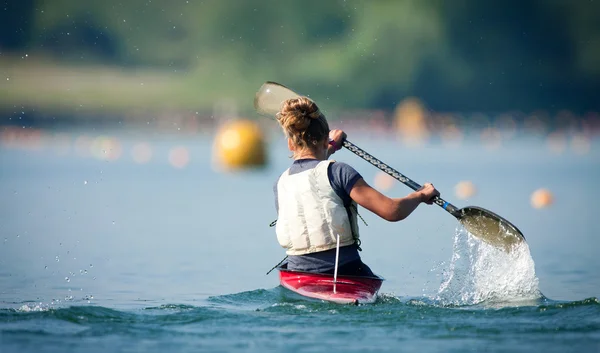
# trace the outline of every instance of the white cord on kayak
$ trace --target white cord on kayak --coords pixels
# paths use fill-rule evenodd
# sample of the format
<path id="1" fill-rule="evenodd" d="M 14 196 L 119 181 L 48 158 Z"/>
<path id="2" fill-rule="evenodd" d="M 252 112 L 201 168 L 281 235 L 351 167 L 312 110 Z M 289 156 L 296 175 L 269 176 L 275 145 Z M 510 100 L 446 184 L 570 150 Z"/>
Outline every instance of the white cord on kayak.
<path id="1" fill-rule="evenodd" d="M 338 269 L 339 257 L 340 237 L 339 233 L 338 235 L 337 233 L 336 250 L 336 255 L 334 273 L 334 280 L 333 293 L 337 293 L 336 292 L 337 275 Z"/>

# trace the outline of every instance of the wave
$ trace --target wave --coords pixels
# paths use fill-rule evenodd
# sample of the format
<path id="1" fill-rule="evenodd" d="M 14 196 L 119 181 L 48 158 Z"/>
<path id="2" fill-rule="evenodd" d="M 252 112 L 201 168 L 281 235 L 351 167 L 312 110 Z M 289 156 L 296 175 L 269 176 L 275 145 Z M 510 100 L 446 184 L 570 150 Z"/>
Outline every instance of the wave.
<path id="1" fill-rule="evenodd" d="M 546 300 L 550 303 L 544 304 L 538 306 L 539 311 L 548 311 L 553 310 L 568 309 L 584 307 L 595 308 L 600 309 L 600 302 L 599 298 L 595 297 L 592 297 L 577 301 L 558 301 Z"/>
<path id="2" fill-rule="evenodd" d="M 345 307 L 350 308 L 356 308 L 357 306 L 336 304 L 315 300 L 306 300 L 280 286 L 270 289 L 261 289 L 211 297 L 207 300 L 206 305 L 196 306 L 184 304 L 167 304 L 131 310 L 119 310 L 112 308 L 92 305 L 57 308 L 41 307 L 37 304 L 26 304 L 18 308 L 0 308 L 0 323 L 17 320 L 30 320 L 36 318 L 44 318 L 62 320 L 74 323 L 135 322 L 141 319 L 147 322 L 166 322 L 173 318 L 182 322 L 191 317 L 195 320 L 202 320 L 220 317 L 226 312 L 259 311 L 279 307 L 292 307 L 321 308 L 325 309 Z M 484 311 L 488 309 L 495 309 L 528 308 L 532 311 L 544 312 L 549 311 L 571 310 L 578 308 L 587 308 L 600 311 L 600 298 L 592 297 L 575 301 L 555 301 L 544 297 L 530 301 L 511 301 L 522 305 L 493 307 L 494 302 L 483 302 L 473 305 L 449 305 L 429 297 L 418 297 L 402 298 L 389 294 L 384 293 L 379 296 L 374 304 L 359 305 L 358 307 L 390 308 L 423 307 L 449 310 L 458 309 L 478 311 Z"/>
<path id="3" fill-rule="evenodd" d="M 74 306 L 62 308 L 47 308 L 43 310 L 34 310 L 21 308 L 17 309 L 0 309 L 0 323 L 34 320 L 39 319 L 62 321 L 80 325 L 90 325 L 106 323 L 117 324 L 122 324 L 141 323 L 167 325 L 172 324 L 183 324 L 213 319 L 217 317 L 222 317 L 223 311 L 218 309 L 207 307 L 197 307 L 186 305 L 169 304 L 156 307 L 150 307 L 139 310 L 120 310 L 99 306 Z"/>
<path id="4" fill-rule="evenodd" d="M 286 297 L 287 290 L 281 287 L 211 297 L 200 306 L 181 304 L 167 304 L 129 310 L 121 310 L 100 306 L 75 306 L 60 308 L 50 308 L 40 311 L 24 309 L 0 309 L 0 334 L 12 334 L 76 336 L 100 336 L 116 334 L 135 337 L 153 335 L 184 335 L 193 332 L 213 332 L 227 328 L 260 327 L 264 330 L 274 329 L 293 318 L 294 322 L 309 327 L 317 323 L 328 327 L 339 323 L 372 325 L 390 327 L 401 325 L 415 325 L 434 330 L 440 322 L 458 327 L 480 327 L 517 333 L 526 330 L 533 332 L 600 332 L 600 300 L 594 297 L 577 301 L 565 302 L 554 301 L 544 298 L 539 300 L 536 305 L 494 308 L 480 304 L 468 306 L 444 306 L 429 297 L 399 298 L 392 295 L 382 295 L 374 304 L 354 306 L 302 300 Z M 537 324 L 518 328 L 514 327 L 514 321 Z"/>

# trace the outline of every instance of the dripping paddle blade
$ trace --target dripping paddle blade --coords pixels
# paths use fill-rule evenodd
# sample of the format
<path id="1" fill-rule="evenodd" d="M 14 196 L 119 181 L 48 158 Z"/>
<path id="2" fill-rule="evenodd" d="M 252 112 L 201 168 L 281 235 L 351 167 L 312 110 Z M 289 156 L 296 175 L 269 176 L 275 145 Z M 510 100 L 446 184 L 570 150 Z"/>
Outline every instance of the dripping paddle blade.
<path id="1" fill-rule="evenodd" d="M 275 118 L 277 114 L 280 110 L 284 101 L 288 100 L 288 99 L 300 97 L 297 93 L 282 85 L 274 82 L 269 81 L 263 84 L 255 95 L 254 104 L 256 111 L 260 114 L 268 117 Z"/>
<path id="2" fill-rule="evenodd" d="M 459 210 L 457 215 L 460 222 L 469 233 L 478 238 L 498 248 L 502 248 L 506 251 L 509 251 L 516 245 L 526 240 L 518 228 L 508 221 L 500 216 L 492 212 L 482 208 L 474 206 L 470 206 Z"/>

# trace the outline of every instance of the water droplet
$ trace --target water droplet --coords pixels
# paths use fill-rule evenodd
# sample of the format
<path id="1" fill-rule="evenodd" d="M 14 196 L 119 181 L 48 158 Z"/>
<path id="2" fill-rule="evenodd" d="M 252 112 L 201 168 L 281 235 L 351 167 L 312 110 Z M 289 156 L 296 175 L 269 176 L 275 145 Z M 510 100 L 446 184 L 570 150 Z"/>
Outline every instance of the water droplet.
<path id="1" fill-rule="evenodd" d="M 55 258 L 55 261 L 58 262 L 60 261 L 58 254 Z"/>
<path id="2" fill-rule="evenodd" d="M 112 224 L 115 225 L 115 221 L 112 221 Z"/>
<path id="3" fill-rule="evenodd" d="M 93 266 L 93 264 L 88 265 L 90 266 L 91 269 Z"/>
<path id="4" fill-rule="evenodd" d="M 21 235 L 17 234 L 17 238 L 21 237 L 19 236 Z"/>
<path id="5" fill-rule="evenodd" d="M 47 269 L 48 268 L 47 264 L 45 267 L 44 265 L 44 269 Z"/>
<path id="6" fill-rule="evenodd" d="M 83 183 L 84 185 L 88 185 L 86 184 L 88 183 L 86 179 Z"/>
<path id="7" fill-rule="evenodd" d="M 87 274 L 89 272 L 86 270 L 84 270 L 84 274 Z"/>
<path id="8" fill-rule="evenodd" d="M 68 282 L 70 282 L 70 278 L 69 277 L 65 277 L 65 281 Z"/>

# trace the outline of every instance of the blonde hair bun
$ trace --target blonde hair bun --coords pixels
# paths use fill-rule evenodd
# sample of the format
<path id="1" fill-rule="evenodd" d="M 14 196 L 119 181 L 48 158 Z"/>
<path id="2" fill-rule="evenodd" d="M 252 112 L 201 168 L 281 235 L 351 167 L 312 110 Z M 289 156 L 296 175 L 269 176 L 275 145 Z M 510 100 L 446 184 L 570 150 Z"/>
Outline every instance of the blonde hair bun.
<path id="1" fill-rule="evenodd" d="M 320 141 L 327 137 L 329 132 L 329 126 L 324 116 L 314 101 L 306 97 L 299 97 L 286 100 L 283 104 L 281 110 L 277 115 L 277 119 L 287 137 L 292 139 L 297 146 L 304 148 L 311 145 L 315 145 Z"/>

